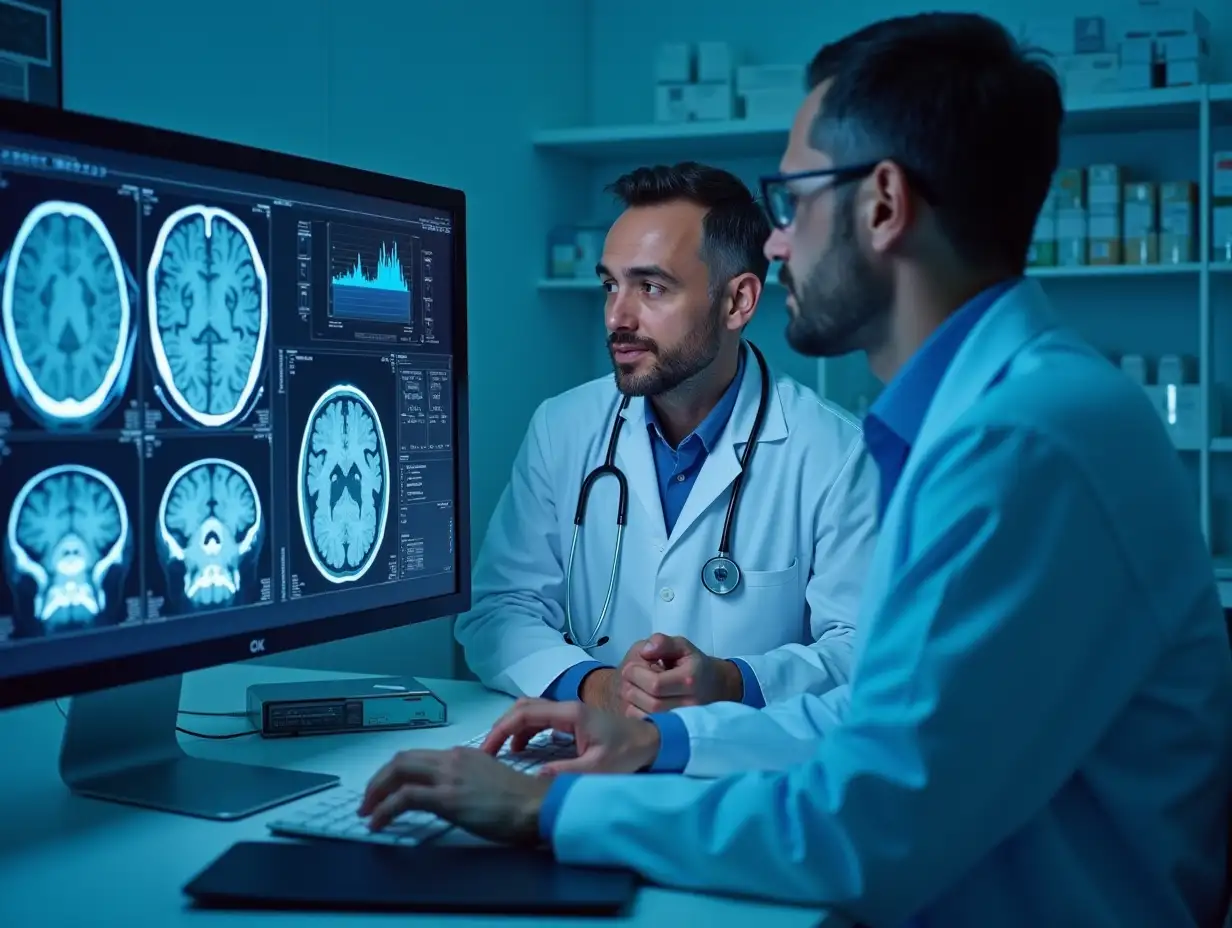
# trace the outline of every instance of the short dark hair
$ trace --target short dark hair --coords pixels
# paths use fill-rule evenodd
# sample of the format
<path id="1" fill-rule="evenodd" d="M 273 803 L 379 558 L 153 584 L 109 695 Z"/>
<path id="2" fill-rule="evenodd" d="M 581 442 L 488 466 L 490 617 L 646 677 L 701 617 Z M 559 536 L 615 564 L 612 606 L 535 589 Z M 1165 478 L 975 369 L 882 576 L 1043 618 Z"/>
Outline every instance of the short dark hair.
<path id="1" fill-rule="evenodd" d="M 925 13 L 879 21 L 819 50 L 808 68 L 808 90 L 830 81 L 812 132 L 812 143 L 842 163 L 856 164 L 883 159 L 893 160 L 916 182 L 916 192 L 932 205 L 941 228 L 962 260 L 973 265 L 994 265 L 1020 274 L 1025 265 L 1032 233 L 1058 164 L 1064 105 L 1056 76 L 1043 60 L 1019 44 L 1003 26 L 988 17 L 966 13 Z"/>
<path id="2" fill-rule="evenodd" d="M 711 294 L 716 295 L 727 282 L 739 274 L 754 273 L 764 284 L 769 265 L 763 249 L 771 231 L 768 220 L 753 195 L 739 178 L 725 170 L 693 162 L 683 162 L 670 166 L 642 167 L 623 175 L 607 187 L 626 208 L 657 205 L 677 201 L 687 201 L 705 209 L 700 256 L 708 268 Z"/>

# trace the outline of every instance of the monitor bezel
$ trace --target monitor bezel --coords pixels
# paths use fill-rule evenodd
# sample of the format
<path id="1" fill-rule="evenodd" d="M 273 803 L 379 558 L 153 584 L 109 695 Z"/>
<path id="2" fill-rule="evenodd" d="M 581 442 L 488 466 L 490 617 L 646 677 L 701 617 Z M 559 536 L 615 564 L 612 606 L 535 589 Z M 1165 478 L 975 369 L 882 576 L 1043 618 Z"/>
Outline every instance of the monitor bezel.
<path id="1" fill-rule="evenodd" d="M 454 390 L 455 534 L 456 592 L 358 612 L 342 613 L 302 623 L 274 625 L 263 631 L 222 634 L 175 646 L 147 648 L 104 660 L 65 660 L 51 670 L 5 675 L 2 645 L 0 649 L 0 709 L 126 685 L 387 630 L 464 612 L 470 607 L 471 581 L 470 467 L 466 242 L 466 197 L 461 190 L 233 143 L 20 101 L 0 100 L 0 128 L 70 144 L 76 144 L 337 190 L 449 211 L 453 228 L 451 342 Z M 65 638 L 66 653 L 74 640 Z"/>

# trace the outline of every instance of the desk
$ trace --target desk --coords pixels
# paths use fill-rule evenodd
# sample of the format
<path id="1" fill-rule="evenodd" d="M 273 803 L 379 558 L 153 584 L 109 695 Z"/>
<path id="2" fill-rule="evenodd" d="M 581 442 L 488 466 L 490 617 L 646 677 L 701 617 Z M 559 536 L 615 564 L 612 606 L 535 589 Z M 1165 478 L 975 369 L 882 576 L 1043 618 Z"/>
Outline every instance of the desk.
<path id="1" fill-rule="evenodd" d="M 456 928 L 499 925 L 503 918 L 380 916 L 283 913 L 214 913 L 189 910 L 180 888 L 235 841 L 269 839 L 265 823 L 295 807 L 293 803 L 237 822 L 213 822 L 72 797 L 60 781 L 57 766 L 63 719 L 53 702 L 0 713 L 0 924 L 8 928 L 175 928 L 182 925 L 227 928 L 363 928 L 370 925 L 447 925 Z M 451 725 L 424 731 L 331 736 L 268 741 L 257 736 L 219 742 L 180 736 L 187 750 L 199 756 L 340 774 L 344 782 L 360 785 L 397 750 L 410 746 L 447 747 L 483 733 L 511 700 L 470 682 L 425 680 L 448 703 Z M 552 920 L 551 925 L 637 925 L 677 928 L 700 924 L 741 924 L 769 928 L 837 928 L 839 921 L 814 912 L 645 887 L 628 919 Z M 246 687 L 254 683 L 355 676 L 240 664 L 185 676 L 182 709 L 227 713 L 243 710 Z M 244 730 L 246 720 L 182 716 L 180 726 L 207 734 Z"/>

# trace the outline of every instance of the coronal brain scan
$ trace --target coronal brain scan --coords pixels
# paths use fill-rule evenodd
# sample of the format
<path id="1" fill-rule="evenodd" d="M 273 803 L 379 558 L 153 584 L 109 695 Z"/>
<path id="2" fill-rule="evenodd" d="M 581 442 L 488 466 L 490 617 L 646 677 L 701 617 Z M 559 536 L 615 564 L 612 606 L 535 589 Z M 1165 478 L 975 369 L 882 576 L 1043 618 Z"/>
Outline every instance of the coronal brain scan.
<path id="1" fill-rule="evenodd" d="M 265 267 L 249 227 L 235 215 L 220 208 L 196 205 L 177 210 L 166 219 L 158 234 L 148 268 L 148 310 L 152 355 L 161 382 L 158 387 L 172 412 L 189 424 L 203 427 L 225 427 L 242 417 L 249 410 L 259 385 L 269 324 L 268 281 Z"/>
<path id="2" fill-rule="evenodd" d="M 108 602 L 105 584 L 112 570 L 127 574 L 131 549 L 127 508 L 115 483 L 100 471 L 81 465 L 58 465 L 35 475 L 20 489 L 8 517 L 6 570 L 15 595 L 28 580 L 33 588 L 33 618 L 49 630 L 97 623 L 114 603 Z"/>
<path id="3" fill-rule="evenodd" d="M 339 584 L 357 580 L 369 570 L 382 544 L 389 504 L 388 457 L 383 428 L 375 408 L 364 392 L 347 383 L 331 387 L 317 400 L 308 417 L 299 457 L 298 484 L 300 519 L 306 546 L 314 565 L 328 581 Z"/>
<path id="4" fill-rule="evenodd" d="M 78 203 L 54 200 L 41 203 L 26 215 L 6 256 L 2 295 L 4 367 L 11 390 L 47 428 L 82 427 L 92 424 L 123 391 L 128 374 L 133 325 L 129 278 L 113 237 L 96 212 Z"/>
<path id="5" fill-rule="evenodd" d="M 250 474 L 237 463 L 218 458 L 205 458 L 186 465 L 173 474 L 162 495 L 157 518 L 158 550 L 168 579 L 169 591 L 188 608 L 224 607 L 235 602 L 241 591 L 243 572 L 261 552 L 266 522 L 257 489 Z"/>

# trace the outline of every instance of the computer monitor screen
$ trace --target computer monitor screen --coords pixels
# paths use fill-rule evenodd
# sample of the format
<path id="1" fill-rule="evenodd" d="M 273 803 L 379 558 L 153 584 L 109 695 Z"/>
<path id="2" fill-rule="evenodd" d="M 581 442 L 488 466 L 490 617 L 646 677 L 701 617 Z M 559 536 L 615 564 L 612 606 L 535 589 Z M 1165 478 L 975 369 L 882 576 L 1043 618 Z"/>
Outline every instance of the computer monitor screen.
<path id="1" fill-rule="evenodd" d="M 3 576 L 0 580 L 0 705 L 82 691 L 305 645 L 460 611 L 469 598 L 465 367 L 464 197 L 457 191 L 49 109 L 7 103 L 0 107 L 0 361 L 0 511 L 3 515 Z"/>

